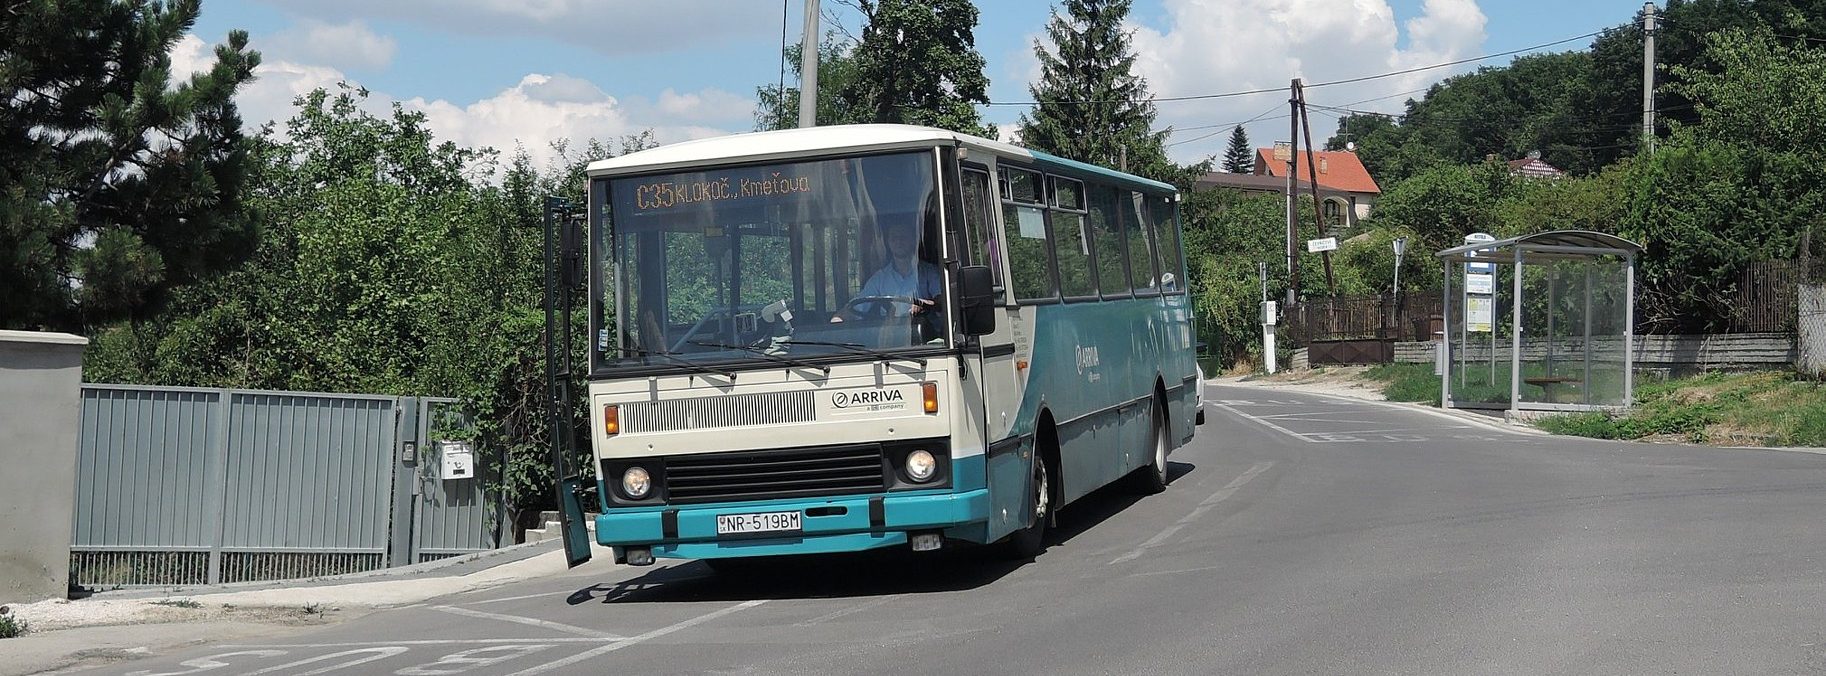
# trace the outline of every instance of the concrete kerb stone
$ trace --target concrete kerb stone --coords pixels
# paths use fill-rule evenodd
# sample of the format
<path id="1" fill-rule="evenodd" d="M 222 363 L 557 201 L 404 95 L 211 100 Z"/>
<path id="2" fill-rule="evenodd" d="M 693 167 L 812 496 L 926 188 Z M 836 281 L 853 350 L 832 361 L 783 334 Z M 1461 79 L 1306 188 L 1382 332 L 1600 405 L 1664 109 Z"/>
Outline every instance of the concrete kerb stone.
<path id="1" fill-rule="evenodd" d="M 481 590 L 566 572 L 564 553 L 552 542 L 509 548 L 530 556 L 500 558 L 502 563 L 460 574 L 430 575 L 435 572 L 456 570 L 456 566 L 490 557 L 478 557 L 441 566 L 419 564 L 411 578 L 398 569 L 380 580 L 375 573 L 273 583 L 247 583 L 206 587 L 115 592 L 76 600 L 55 599 L 29 604 L 14 604 L 13 611 L 40 631 L 59 631 L 93 626 L 181 623 L 211 619 L 209 612 L 180 612 L 186 609 L 284 609 L 307 609 L 338 610 L 350 608 L 372 609 L 409 605 L 452 594 Z M 606 560 L 606 548 L 597 554 Z"/>
<path id="2" fill-rule="evenodd" d="M 1229 379 L 1209 379 L 1207 385 L 1242 387 L 1267 391 L 1280 390 L 1296 391 L 1335 400 L 1371 404 L 1418 412 L 1468 423 L 1493 431 L 1530 436 L 1558 436 L 1539 428 L 1511 422 L 1495 423 L 1492 418 L 1472 412 L 1438 408 L 1414 403 L 1392 402 L 1347 396 L 1303 388 L 1298 384 L 1262 384 Z M 1712 446 L 1688 445 L 1697 448 L 1708 448 L 1724 450 L 1745 450 L 1826 455 L 1826 448 L 1799 447 Z M 1567 436 L 1567 438 L 1592 440 L 1587 438 Z M 1634 443 L 1626 440 L 1615 443 Z"/>
<path id="3" fill-rule="evenodd" d="M 1423 413 L 1431 416 L 1469 424 L 1491 431 L 1532 436 L 1551 436 L 1546 431 L 1499 421 L 1476 413 L 1438 408 L 1415 403 L 1397 402 L 1344 395 L 1320 390 L 1295 383 L 1267 384 L 1228 379 L 1215 379 L 1207 381 L 1208 385 L 1241 387 L 1266 391 L 1282 390 L 1293 391 L 1340 401 L 1373 405 L 1388 408 Z"/>
<path id="4" fill-rule="evenodd" d="M 448 569 L 475 565 L 476 569 L 455 574 L 464 575 L 538 556 L 543 549 L 556 549 L 557 540 L 515 544 L 507 547 L 414 564 L 346 574 L 282 580 L 227 583 L 211 585 L 134 587 L 95 592 L 87 598 L 105 600 L 128 599 L 163 599 L 255 590 L 337 585 L 357 581 L 422 577 Z"/>

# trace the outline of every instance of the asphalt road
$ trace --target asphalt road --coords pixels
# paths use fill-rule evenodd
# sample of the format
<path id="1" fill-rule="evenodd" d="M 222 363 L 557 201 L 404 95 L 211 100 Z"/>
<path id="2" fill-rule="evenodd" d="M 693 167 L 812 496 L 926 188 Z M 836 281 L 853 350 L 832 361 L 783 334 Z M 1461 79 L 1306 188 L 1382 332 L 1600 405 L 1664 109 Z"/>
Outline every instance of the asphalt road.
<path id="1" fill-rule="evenodd" d="M 1032 563 L 1006 565 L 965 550 L 784 561 L 740 576 L 720 576 L 690 561 L 635 570 L 599 561 L 562 575 L 386 611 L 261 645 L 218 645 L 110 666 L 94 673 L 398 674 L 1001 673 L 1439 673 L 1826 673 L 1826 455 L 1599 442 L 1509 433 L 1427 413 L 1302 394 L 1212 386 L 1209 421 L 1193 444 L 1176 452 L 1169 491 L 1142 499 L 1108 490 L 1067 509 L 1053 546 Z"/>

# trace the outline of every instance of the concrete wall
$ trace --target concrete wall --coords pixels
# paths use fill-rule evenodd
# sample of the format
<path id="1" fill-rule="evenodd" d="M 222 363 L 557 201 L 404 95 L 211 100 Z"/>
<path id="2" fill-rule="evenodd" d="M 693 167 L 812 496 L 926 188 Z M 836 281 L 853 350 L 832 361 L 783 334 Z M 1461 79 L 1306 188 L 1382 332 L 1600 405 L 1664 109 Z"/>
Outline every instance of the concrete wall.
<path id="1" fill-rule="evenodd" d="M 1635 337 L 1635 359 L 1639 368 L 1694 369 L 1759 369 L 1782 368 L 1795 364 L 1797 357 L 1795 336 L 1784 333 L 1749 333 L 1744 334 L 1686 335 L 1644 335 Z M 1432 363 L 1436 342 L 1402 342 L 1395 345 L 1395 362 Z M 1621 338 L 1598 338 L 1593 340 L 1593 347 L 1601 358 L 1612 361 L 1622 359 Z M 1545 343 L 1524 340 L 1523 360 L 1537 360 L 1546 357 Z M 1473 342 L 1462 356 L 1475 361 L 1488 359 L 1490 350 L 1486 343 Z M 1561 341 L 1555 351 L 1562 359 L 1577 354 L 1579 340 Z M 1503 341 L 1496 350 L 1499 360 L 1509 360 L 1510 345 Z"/>
<path id="2" fill-rule="evenodd" d="M 79 430 L 81 367 L 85 338 L 66 334 L 0 331 L 0 457 L 6 464 L 0 475 L 0 603 L 35 601 L 67 595 Z"/>

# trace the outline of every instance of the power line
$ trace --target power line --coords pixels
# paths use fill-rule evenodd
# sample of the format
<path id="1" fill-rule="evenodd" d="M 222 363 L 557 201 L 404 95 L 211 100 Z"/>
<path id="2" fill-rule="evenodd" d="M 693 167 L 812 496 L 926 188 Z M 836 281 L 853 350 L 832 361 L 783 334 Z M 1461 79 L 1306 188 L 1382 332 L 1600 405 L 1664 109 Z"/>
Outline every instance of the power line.
<path id="1" fill-rule="evenodd" d="M 1251 118 L 1238 122 L 1202 125 L 1191 127 L 1170 129 L 1168 133 L 1176 133 L 1209 129 L 1218 129 L 1219 131 L 1214 132 L 1190 139 L 1181 140 L 1166 144 L 1162 147 L 1169 147 L 1194 142 L 1220 134 L 1223 130 L 1266 119 L 1284 119 L 1292 115 L 1286 114 L 1274 117 L 1266 117 L 1271 113 L 1281 108 L 1280 103 Z"/>
<path id="2" fill-rule="evenodd" d="M 1304 85 L 1310 88 L 1356 83 L 1465 64 L 1537 50 L 1600 35 L 1602 31 L 1590 33 L 1513 50 L 1442 63 L 1370 75 Z M 1269 88 L 1209 94 L 1163 97 L 1151 97 L 1139 99 L 1096 99 L 1053 101 L 1048 103 L 1073 104 L 1123 103 L 1156 103 L 1229 98 L 1287 91 L 1285 87 Z M 1004 102 L 980 103 L 984 106 L 1033 106 L 1042 104 L 1036 101 Z"/>

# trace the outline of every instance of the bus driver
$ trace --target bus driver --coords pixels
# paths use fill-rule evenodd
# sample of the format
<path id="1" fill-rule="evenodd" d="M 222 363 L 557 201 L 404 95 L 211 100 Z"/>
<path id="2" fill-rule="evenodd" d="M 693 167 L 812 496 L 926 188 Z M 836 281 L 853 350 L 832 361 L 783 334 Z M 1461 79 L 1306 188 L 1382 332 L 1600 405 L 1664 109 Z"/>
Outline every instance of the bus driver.
<path id="1" fill-rule="evenodd" d="M 897 317 L 922 314 L 934 307 L 942 292 L 941 271 L 939 267 L 919 257 L 919 227 L 914 221 L 894 220 L 882 226 L 888 260 L 864 283 L 856 298 L 893 298 L 902 302 L 888 302 L 890 316 Z M 843 321 L 839 315 L 832 318 L 833 323 Z"/>

